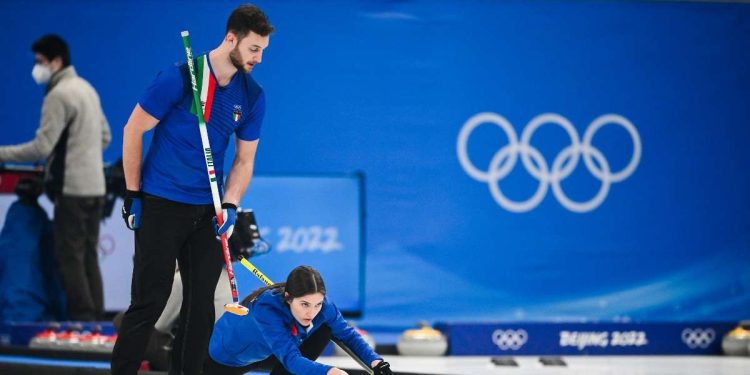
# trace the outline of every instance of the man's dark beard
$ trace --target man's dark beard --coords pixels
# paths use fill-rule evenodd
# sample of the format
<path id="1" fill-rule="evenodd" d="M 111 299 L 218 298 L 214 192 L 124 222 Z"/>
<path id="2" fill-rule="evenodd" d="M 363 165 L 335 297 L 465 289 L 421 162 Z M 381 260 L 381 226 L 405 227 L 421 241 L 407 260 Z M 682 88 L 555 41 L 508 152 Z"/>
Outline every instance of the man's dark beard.
<path id="1" fill-rule="evenodd" d="M 245 73 L 249 72 L 245 69 L 244 65 L 241 60 L 240 53 L 238 48 L 239 46 L 239 42 L 238 45 L 229 53 L 230 60 L 233 66 L 239 70 L 245 72 Z"/>

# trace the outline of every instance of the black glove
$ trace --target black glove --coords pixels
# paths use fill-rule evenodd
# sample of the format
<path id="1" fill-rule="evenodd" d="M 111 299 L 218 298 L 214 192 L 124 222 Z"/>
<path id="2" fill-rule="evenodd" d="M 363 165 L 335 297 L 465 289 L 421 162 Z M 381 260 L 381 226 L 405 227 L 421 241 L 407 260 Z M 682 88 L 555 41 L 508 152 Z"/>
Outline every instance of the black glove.
<path id="1" fill-rule="evenodd" d="M 230 252 L 234 261 L 240 255 L 245 258 L 249 258 L 264 254 L 270 251 L 271 245 L 262 238 L 261 238 L 257 222 L 252 208 L 247 210 L 238 210 L 236 216 L 236 222 L 233 235 L 229 238 Z"/>
<path id="2" fill-rule="evenodd" d="M 123 207 L 122 208 L 122 216 L 128 228 L 132 230 L 138 229 L 140 225 L 140 218 L 142 210 L 142 195 L 140 191 L 136 191 L 126 190 Z"/>
<path id="3" fill-rule="evenodd" d="M 390 368 L 390 364 L 388 362 L 382 361 L 381 360 L 373 369 L 373 371 L 374 375 L 391 375 L 393 374 Z"/>

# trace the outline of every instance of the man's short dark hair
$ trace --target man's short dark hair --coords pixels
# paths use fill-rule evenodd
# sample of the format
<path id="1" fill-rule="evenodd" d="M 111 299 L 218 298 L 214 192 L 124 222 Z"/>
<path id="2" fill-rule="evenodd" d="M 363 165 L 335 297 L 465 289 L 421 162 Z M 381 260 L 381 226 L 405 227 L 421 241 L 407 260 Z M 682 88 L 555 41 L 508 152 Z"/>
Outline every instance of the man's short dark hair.
<path id="1" fill-rule="evenodd" d="M 269 35 L 274 31 L 274 27 L 270 24 L 266 16 L 262 10 L 256 6 L 251 4 L 243 4 L 235 9 L 230 16 L 227 22 L 226 33 L 233 32 L 240 40 L 252 32 L 264 37 Z"/>
<path id="2" fill-rule="evenodd" d="M 38 53 L 46 57 L 50 62 L 56 57 L 60 57 L 62 61 L 62 68 L 69 66 L 71 62 L 69 49 L 67 44 L 60 36 L 53 34 L 48 34 L 43 36 L 33 43 L 31 49 L 34 53 Z"/>

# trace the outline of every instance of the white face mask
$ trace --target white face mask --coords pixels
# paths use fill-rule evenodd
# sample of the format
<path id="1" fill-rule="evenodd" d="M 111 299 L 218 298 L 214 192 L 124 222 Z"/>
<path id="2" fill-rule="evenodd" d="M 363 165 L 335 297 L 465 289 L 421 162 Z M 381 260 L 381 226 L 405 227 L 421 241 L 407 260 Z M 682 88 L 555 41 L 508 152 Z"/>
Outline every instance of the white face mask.
<path id="1" fill-rule="evenodd" d="M 38 85 L 42 85 L 48 83 L 50 79 L 52 74 L 51 69 L 47 66 L 42 65 L 37 63 L 34 66 L 31 73 L 34 80 Z"/>

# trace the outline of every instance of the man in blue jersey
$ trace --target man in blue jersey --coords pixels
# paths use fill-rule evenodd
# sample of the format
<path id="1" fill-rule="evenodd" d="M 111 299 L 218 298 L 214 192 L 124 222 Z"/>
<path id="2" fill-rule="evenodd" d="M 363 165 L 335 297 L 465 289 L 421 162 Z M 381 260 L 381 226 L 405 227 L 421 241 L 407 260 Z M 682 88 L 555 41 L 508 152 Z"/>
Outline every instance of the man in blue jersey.
<path id="1" fill-rule="evenodd" d="M 214 320 L 213 294 L 223 265 L 221 246 L 215 237 L 224 233 L 231 235 L 237 206 L 251 179 L 260 130 L 265 111 L 265 98 L 263 90 L 250 75 L 254 66 L 260 63 L 273 29 L 262 10 L 252 5 L 242 5 L 235 9 L 228 19 L 225 37 L 217 48 L 196 59 L 205 119 L 223 203 L 225 222 L 221 227 L 214 226 L 215 215 L 197 119 L 193 105 L 192 89 L 186 64 L 167 68 L 159 74 L 137 103 L 123 131 L 123 161 L 127 190 L 123 214 L 127 227 L 135 231 L 135 257 L 131 293 L 131 303 L 123 318 L 112 358 L 112 374 L 136 374 L 151 332 L 167 301 L 171 288 L 176 258 L 183 280 L 183 301 L 180 313 L 181 321 L 173 348 L 170 374 L 199 374 L 205 358 Z M 235 137 L 236 154 L 227 180 L 223 185 L 225 151 L 233 133 Z M 153 138 L 146 157 L 142 161 L 143 135 L 154 128 Z"/>

